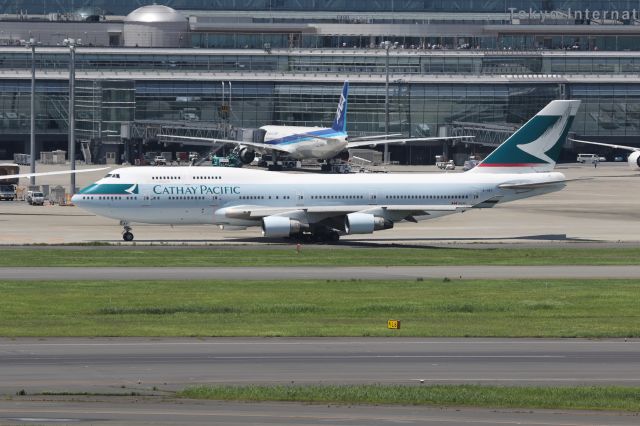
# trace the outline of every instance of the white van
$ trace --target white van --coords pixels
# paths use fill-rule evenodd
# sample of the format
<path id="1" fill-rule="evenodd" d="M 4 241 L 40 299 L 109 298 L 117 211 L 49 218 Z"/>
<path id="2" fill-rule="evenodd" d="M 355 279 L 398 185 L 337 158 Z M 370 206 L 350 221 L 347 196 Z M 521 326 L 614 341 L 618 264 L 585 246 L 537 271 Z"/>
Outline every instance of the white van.
<path id="1" fill-rule="evenodd" d="M 577 157 L 577 162 L 582 163 L 594 163 L 600 161 L 598 155 L 594 154 L 585 154 L 579 153 Z"/>

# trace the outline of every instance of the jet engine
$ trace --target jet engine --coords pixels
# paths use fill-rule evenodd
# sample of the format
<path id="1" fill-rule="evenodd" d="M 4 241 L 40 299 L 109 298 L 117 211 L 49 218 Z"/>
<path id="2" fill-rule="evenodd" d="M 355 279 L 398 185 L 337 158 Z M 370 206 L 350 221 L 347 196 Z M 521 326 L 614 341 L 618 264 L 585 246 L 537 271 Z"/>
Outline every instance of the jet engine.
<path id="1" fill-rule="evenodd" d="M 629 167 L 635 170 L 636 170 L 640 169 L 640 151 L 634 151 L 629 155 L 628 160 Z"/>
<path id="2" fill-rule="evenodd" d="M 299 221 L 288 217 L 272 216 L 262 218 L 262 235 L 265 237 L 288 237 L 299 233 L 306 227 Z"/>
<path id="3" fill-rule="evenodd" d="M 378 230 L 388 229 L 393 228 L 393 223 L 383 217 L 372 215 L 374 214 L 360 213 L 353 213 L 346 215 L 344 224 L 346 234 L 368 234 Z"/>
<path id="4" fill-rule="evenodd" d="M 340 160 L 344 162 L 348 162 L 350 158 L 350 154 L 348 150 L 343 150 L 334 157 L 334 159 L 336 159 Z"/>
<path id="5" fill-rule="evenodd" d="M 254 160 L 256 155 L 255 151 L 246 147 L 241 147 L 239 151 L 238 152 L 238 156 L 242 163 L 245 164 L 249 164 Z"/>

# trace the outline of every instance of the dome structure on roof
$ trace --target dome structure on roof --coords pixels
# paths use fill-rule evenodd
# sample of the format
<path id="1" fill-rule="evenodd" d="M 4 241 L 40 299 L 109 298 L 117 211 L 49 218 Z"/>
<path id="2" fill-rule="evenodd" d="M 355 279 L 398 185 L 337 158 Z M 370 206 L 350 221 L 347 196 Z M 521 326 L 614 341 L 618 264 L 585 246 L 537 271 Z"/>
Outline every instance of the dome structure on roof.
<path id="1" fill-rule="evenodd" d="M 169 7 L 162 5 L 154 5 L 144 6 L 133 11 L 128 15 L 126 16 L 124 21 L 127 23 L 155 23 L 168 22 L 183 23 L 186 21 L 186 17 L 181 13 Z"/>
<path id="2" fill-rule="evenodd" d="M 179 12 L 169 7 L 161 5 L 151 5 L 141 7 L 131 12 L 124 20 L 124 45 L 128 47 L 181 47 L 188 44 L 189 23 L 186 16 Z"/>

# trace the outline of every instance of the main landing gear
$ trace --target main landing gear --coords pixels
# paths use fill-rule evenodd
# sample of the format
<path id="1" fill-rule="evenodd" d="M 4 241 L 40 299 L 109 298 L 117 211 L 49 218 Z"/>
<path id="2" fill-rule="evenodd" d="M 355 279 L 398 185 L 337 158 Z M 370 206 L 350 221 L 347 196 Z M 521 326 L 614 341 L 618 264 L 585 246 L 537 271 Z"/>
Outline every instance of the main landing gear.
<path id="1" fill-rule="evenodd" d="M 124 230 L 122 236 L 124 241 L 129 242 L 134 240 L 134 235 L 133 235 L 131 226 L 126 222 L 121 222 L 122 227 L 123 225 Z"/>
<path id="2" fill-rule="evenodd" d="M 340 238 L 340 234 L 334 230 L 316 230 L 315 232 L 309 233 L 301 233 L 294 236 L 295 239 L 301 242 L 308 243 L 329 243 L 329 244 L 338 242 Z"/>

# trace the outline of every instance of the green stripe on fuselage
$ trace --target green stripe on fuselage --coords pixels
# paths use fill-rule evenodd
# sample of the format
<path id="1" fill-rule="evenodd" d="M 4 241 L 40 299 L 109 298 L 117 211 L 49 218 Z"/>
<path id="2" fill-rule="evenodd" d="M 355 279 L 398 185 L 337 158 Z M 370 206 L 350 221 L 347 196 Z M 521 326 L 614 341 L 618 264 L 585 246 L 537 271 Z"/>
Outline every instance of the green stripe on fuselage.
<path id="1" fill-rule="evenodd" d="M 78 194 L 87 195 L 97 195 L 108 194 L 125 195 L 138 194 L 138 189 L 137 185 L 131 184 L 93 184 L 89 186 L 82 189 Z M 135 186 L 132 192 L 131 190 Z"/>

